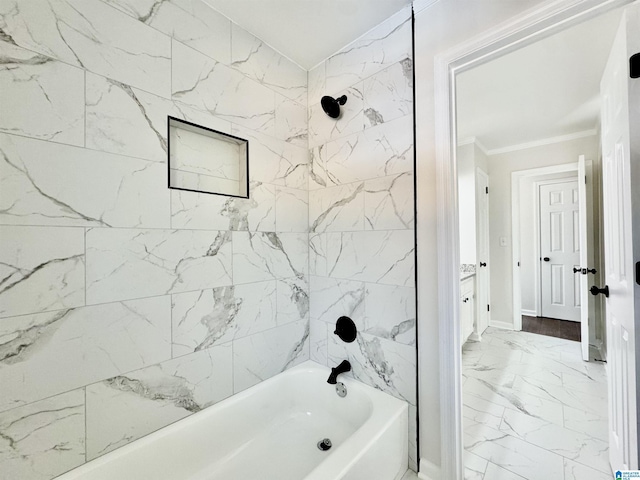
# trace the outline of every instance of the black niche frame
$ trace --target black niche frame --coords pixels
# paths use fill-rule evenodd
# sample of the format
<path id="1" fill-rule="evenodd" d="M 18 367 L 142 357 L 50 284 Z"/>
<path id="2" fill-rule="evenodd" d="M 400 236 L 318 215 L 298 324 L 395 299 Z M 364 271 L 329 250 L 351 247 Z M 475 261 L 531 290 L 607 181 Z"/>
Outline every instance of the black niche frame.
<path id="1" fill-rule="evenodd" d="M 167 185 L 169 189 L 216 195 L 227 197 L 247 199 L 250 199 L 249 182 L 249 140 L 226 133 L 175 117 L 168 115 L 167 118 L 167 144 L 168 148 L 167 155 Z M 177 122 L 227 137 L 245 142 L 246 148 L 246 196 L 228 194 L 190 189 L 173 186 L 171 184 L 170 175 L 171 165 L 170 161 L 171 155 L 171 121 Z"/>

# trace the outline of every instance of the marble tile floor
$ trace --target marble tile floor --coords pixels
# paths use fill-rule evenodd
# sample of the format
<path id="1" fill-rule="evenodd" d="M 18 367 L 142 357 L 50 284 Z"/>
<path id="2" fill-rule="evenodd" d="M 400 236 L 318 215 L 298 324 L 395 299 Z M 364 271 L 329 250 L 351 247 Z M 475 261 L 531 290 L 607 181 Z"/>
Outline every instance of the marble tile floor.
<path id="1" fill-rule="evenodd" d="M 612 476 L 608 460 L 607 401 L 606 372 L 603 364 L 582 361 L 579 342 L 523 332 L 508 331 L 489 327 L 484 333 L 481 342 L 467 342 L 463 347 L 462 357 L 463 391 L 463 418 L 465 457 L 465 480 L 610 480 Z"/>

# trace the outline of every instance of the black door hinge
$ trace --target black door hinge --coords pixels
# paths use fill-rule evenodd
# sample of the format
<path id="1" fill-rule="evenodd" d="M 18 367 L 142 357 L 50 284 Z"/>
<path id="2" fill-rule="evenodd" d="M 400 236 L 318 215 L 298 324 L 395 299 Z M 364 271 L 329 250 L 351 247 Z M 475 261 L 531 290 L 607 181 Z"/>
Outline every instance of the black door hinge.
<path id="1" fill-rule="evenodd" d="M 487 311 L 490 311 L 490 307 L 488 303 L 487 306 Z"/>
<path id="2" fill-rule="evenodd" d="M 639 286 L 640 284 L 640 262 L 636 262 L 636 282 Z"/>
<path id="3" fill-rule="evenodd" d="M 632 55 L 629 60 L 630 70 L 630 78 L 640 78 L 640 53 L 635 53 L 637 54 Z"/>
<path id="4" fill-rule="evenodd" d="M 487 185 L 486 190 L 486 194 L 490 193 L 489 192 L 489 189 Z"/>

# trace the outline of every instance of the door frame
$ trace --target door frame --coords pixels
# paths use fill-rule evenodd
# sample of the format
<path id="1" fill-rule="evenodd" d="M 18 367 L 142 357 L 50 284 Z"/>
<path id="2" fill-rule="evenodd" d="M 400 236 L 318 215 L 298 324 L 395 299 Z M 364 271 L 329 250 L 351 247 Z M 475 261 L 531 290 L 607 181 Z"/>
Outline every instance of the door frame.
<path id="1" fill-rule="evenodd" d="M 464 42 L 436 57 L 434 63 L 435 103 L 435 147 L 437 226 L 438 276 L 439 375 L 440 383 L 440 435 L 441 461 L 439 478 L 446 480 L 460 480 L 463 476 L 462 396 L 460 327 L 458 319 L 459 277 L 459 263 L 457 191 L 457 168 L 455 151 L 456 139 L 456 101 L 455 78 L 457 74 L 556 33 L 564 29 L 623 5 L 629 4 L 633 0 L 552 0 L 537 6 L 482 34 Z M 418 262 L 418 273 L 428 277 L 428 272 L 434 267 L 428 262 Z M 416 233 L 418 245 L 430 245 L 429 238 L 422 238 L 422 232 L 418 229 Z M 417 204 L 417 222 L 429 214 Z M 417 183 L 419 189 L 420 181 L 418 174 Z"/>
<path id="2" fill-rule="evenodd" d="M 512 224 L 512 280 L 513 290 L 512 294 L 513 308 L 513 328 L 517 331 L 522 330 L 522 302 L 521 295 L 522 287 L 521 272 L 518 263 L 521 259 L 521 244 L 520 240 L 521 224 L 519 211 L 521 202 L 522 181 L 528 179 L 533 181 L 534 193 L 534 202 L 539 206 L 539 185 L 546 183 L 553 183 L 565 181 L 570 178 L 577 178 L 578 172 L 578 162 L 517 171 L 512 172 L 511 176 L 512 206 L 511 214 Z M 541 280 L 540 267 L 539 263 L 535 270 L 534 288 L 536 315 L 539 316 L 541 311 Z M 536 208 L 534 214 L 534 230 L 536 238 L 536 246 L 537 256 L 540 256 L 540 225 L 539 208 Z M 535 178 L 545 176 L 564 173 L 567 175 L 553 180 L 545 180 L 535 181 Z"/>

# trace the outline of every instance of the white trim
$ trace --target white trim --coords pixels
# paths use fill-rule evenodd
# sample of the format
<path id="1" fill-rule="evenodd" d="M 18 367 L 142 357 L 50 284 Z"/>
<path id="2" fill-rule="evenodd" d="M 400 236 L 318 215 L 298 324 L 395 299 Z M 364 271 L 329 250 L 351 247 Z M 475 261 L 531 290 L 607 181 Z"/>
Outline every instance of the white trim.
<path id="1" fill-rule="evenodd" d="M 521 313 L 523 316 L 527 316 L 536 317 L 538 316 L 536 311 L 534 310 L 521 309 Z"/>
<path id="2" fill-rule="evenodd" d="M 489 155 L 487 147 L 478 140 L 477 137 L 473 136 L 457 142 L 458 147 L 467 145 L 471 144 L 475 144 L 484 154 L 488 156 Z"/>
<path id="3" fill-rule="evenodd" d="M 425 459 L 421 457 L 419 464 L 419 469 L 418 478 L 422 480 L 437 480 L 441 479 L 441 471 L 440 467 Z"/>
<path id="4" fill-rule="evenodd" d="M 462 71 L 474 67 L 612 9 L 631 2 L 629 0 L 553 0 L 545 2 L 478 36 L 466 41 L 436 57 L 434 61 L 435 112 L 436 203 L 437 208 L 438 304 L 440 399 L 441 439 L 441 474 L 439 478 L 443 480 L 460 480 L 463 476 L 462 406 L 461 363 L 459 311 L 459 255 L 457 185 L 457 173 L 454 143 L 456 136 L 455 76 Z M 423 275 L 428 278 L 433 265 L 418 261 L 418 278 Z M 420 208 L 421 203 L 417 202 L 417 224 L 424 220 L 428 223 L 425 211 Z M 417 245 L 429 244 L 429 238 L 420 238 L 425 233 L 417 229 Z M 417 187 L 420 191 L 421 177 L 417 175 Z"/>
<path id="5" fill-rule="evenodd" d="M 595 129 L 592 129 L 570 134 L 547 138 L 520 144 L 503 147 L 496 149 L 487 150 L 486 154 L 490 156 L 532 148 L 558 143 L 597 135 L 598 131 Z"/>
<path id="6" fill-rule="evenodd" d="M 439 0 L 416 0 L 412 1 L 414 13 L 416 14 L 425 10 L 435 4 Z"/>
<path id="7" fill-rule="evenodd" d="M 491 327 L 498 328 L 506 330 L 514 330 L 514 329 L 513 325 L 509 322 L 499 321 L 490 320 L 489 322 L 489 326 Z"/>

